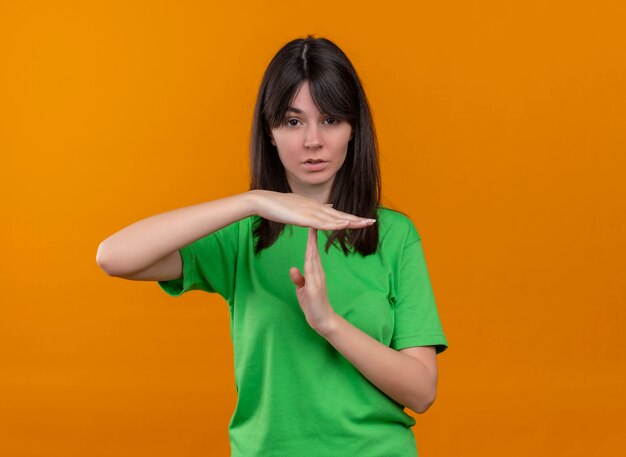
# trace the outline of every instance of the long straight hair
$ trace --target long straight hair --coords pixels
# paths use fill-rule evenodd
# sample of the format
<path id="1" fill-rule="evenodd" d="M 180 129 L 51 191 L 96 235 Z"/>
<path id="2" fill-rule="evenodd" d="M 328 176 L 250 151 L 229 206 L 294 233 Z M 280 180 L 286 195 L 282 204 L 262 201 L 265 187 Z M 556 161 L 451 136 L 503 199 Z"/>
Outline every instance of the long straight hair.
<path id="1" fill-rule="evenodd" d="M 256 101 L 250 139 L 250 190 L 259 189 L 285 193 L 292 193 L 285 171 L 275 146 L 271 144 L 270 130 L 279 126 L 303 82 L 308 81 L 312 97 L 318 109 L 338 120 L 347 121 L 352 127 L 353 136 L 348 145 L 345 161 L 337 172 L 332 184 L 329 199 L 334 209 L 362 217 L 378 219 L 378 209 L 380 205 L 381 183 L 376 134 L 368 101 L 356 71 L 345 54 L 336 44 L 325 38 L 308 35 L 305 39 L 299 38 L 286 43 L 271 60 L 261 82 Z M 332 231 L 325 246 L 326 253 L 337 240 L 346 256 L 355 250 L 365 256 L 375 253 L 379 242 L 379 223 L 367 227 L 353 230 L 345 229 Z M 260 252 L 274 243 L 286 225 L 260 217 L 254 224 L 253 232 L 256 239 L 255 254 Z"/>

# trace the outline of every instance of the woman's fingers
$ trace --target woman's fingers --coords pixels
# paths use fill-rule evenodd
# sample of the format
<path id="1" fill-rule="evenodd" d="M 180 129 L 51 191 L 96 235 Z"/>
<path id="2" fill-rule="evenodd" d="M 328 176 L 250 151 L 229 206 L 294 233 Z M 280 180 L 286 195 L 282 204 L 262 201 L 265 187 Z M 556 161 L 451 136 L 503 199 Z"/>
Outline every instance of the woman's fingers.
<path id="1" fill-rule="evenodd" d="M 292 267 L 289 271 L 290 278 L 291 278 L 293 283 L 295 284 L 297 288 L 302 288 L 305 284 L 305 279 L 303 275 L 301 273 L 296 267 Z"/>
<path id="2" fill-rule="evenodd" d="M 319 257 L 317 234 L 317 230 L 315 228 L 309 227 L 308 232 L 308 238 L 305 259 L 305 278 L 307 273 L 312 287 L 315 288 L 320 286 L 320 278 L 323 274 Z"/>
<path id="3" fill-rule="evenodd" d="M 314 287 L 314 279 L 312 276 L 312 265 L 314 253 L 314 242 L 313 237 L 316 236 L 316 229 L 309 226 L 308 231 L 307 243 L 305 253 L 304 274 L 311 287 Z"/>
<path id="4" fill-rule="evenodd" d="M 318 274 L 324 275 L 323 269 L 321 267 L 321 260 L 319 255 L 318 240 L 317 230 L 310 227 L 310 233 L 312 249 L 312 264 L 317 271 Z"/>
<path id="5" fill-rule="evenodd" d="M 326 230 L 334 230 L 352 228 L 362 228 L 373 224 L 376 221 L 366 221 L 368 220 L 358 221 L 339 220 L 337 221 L 320 221 L 320 224 L 313 223 L 309 226 L 317 229 Z"/>
<path id="6" fill-rule="evenodd" d="M 257 213 L 263 218 L 285 224 L 289 224 L 325 230 L 338 230 L 352 228 L 356 229 L 370 226 L 374 221 L 351 214 L 333 209 L 333 203 L 321 204 L 315 200 L 292 193 L 285 193 L 269 191 L 261 191 L 257 200 Z"/>
<path id="7" fill-rule="evenodd" d="M 335 224 L 344 228 L 360 228 L 368 226 L 376 222 L 374 219 L 363 218 L 356 216 L 350 215 L 346 213 L 342 213 L 338 215 L 333 214 L 328 216 L 331 217 L 330 221 Z M 327 222 L 330 219 L 324 218 Z"/>
<path id="8" fill-rule="evenodd" d="M 337 217 L 343 220 L 356 221 L 369 221 L 372 219 L 360 217 L 349 213 L 344 212 L 330 208 L 324 208 L 329 210 L 325 212 L 325 213 L 329 215 Z M 329 205 L 324 205 L 327 206 Z"/>
<path id="9" fill-rule="evenodd" d="M 349 221 L 341 220 L 331 220 L 325 219 L 320 221 L 317 223 L 313 223 L 310 227 L 323 230 L 331 230 L 345 228 L 349 227 Z"/>

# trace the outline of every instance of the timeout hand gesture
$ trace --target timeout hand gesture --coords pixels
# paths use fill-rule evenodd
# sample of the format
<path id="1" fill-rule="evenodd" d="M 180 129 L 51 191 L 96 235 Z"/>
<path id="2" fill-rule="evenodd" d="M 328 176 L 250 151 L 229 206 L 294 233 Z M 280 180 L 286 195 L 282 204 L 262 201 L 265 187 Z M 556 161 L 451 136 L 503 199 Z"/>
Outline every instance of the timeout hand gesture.
<path id="1" fill-rule="evenodd" d="M 312 328 L 319 332 L 331 325 L 335 314 L 329 302 L 326 286 L 325 273 L 322 266 L 317 241 L 317 229 L 330 230 L 355 229 L 367 227 L 375 223 L 375 219 L 364 218 L 333 209 L 331 204 L 323 204 L 313 199 L 293 193 L 285 193 L 262 190 L 254 191 L 256 213 L 263 218 L 285 224 L 289 224 L 309 228 L 305 255 L 304 276 L 296 267 L 292 267 L 289 272 L 290 278 L 296 286 L 296 295 L 308 323 Z"/>
<path id="2" fill-rule="evenodd" d="M 295 285 L 297 298 L 308 323 L 314 330 L 320 332 L 332 325 L 335 314 L 333 309 L 329 302 L 326 286 L 325 273 L 323 269 L 319 253 L 317 238 L 317 229 L 309 227 L 305 256 L 304 271 L 304 277 L 300 272 L 297 267 L 293 267 L 289 270 L 290 278 Z"/>

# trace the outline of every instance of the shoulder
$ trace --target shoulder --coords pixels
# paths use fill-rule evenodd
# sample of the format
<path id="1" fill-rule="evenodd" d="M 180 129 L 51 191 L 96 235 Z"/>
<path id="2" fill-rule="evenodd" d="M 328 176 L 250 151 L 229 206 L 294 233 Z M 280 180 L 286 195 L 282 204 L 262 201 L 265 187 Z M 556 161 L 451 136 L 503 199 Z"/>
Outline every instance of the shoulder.
<path id="1" fill-rule="evenodd" d="M 404 245 L 421 239 L 414 223 L 410 217 L 401 211 L 381 206 L 378 207 L 378 217 L 379 229 L 381 234 L 381 238 L 392 238 Z"/>

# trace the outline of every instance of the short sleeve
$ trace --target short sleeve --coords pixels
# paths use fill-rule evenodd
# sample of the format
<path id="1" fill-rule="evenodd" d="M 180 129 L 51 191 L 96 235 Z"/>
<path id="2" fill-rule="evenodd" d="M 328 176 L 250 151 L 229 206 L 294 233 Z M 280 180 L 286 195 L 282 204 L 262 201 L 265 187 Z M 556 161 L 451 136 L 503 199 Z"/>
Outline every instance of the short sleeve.
<path id="1" fill-rule="evenodd" d="M 169 295 L 176 297 L 190 290 L 201 290 L 211 293 L 218 293 L 228 301 L 230 301 L 234 293 L 235 271 L 237 254 L 239 220 L 232 224 L 195 241 L 179 250 L 182 262 L 182 278 L 171 280 L 157 281 L 159 286 Z"/>
<path id="2" fill-rule="evenodd" d="M 406 244 L 399 259 L 399 265 L 397 273 L 397 296 L 394 304 L 395 322 L 390 347 L 398 350 L 415 346 L 435 346 L 437 355 L 447 349 L 448 344 L 442 328 L 427 269 L 421 239 L 417 237 Z"/>

